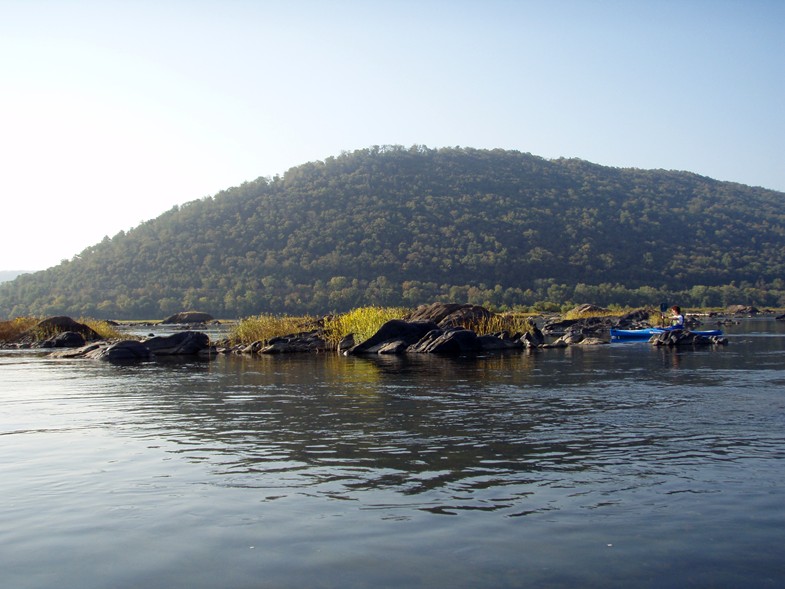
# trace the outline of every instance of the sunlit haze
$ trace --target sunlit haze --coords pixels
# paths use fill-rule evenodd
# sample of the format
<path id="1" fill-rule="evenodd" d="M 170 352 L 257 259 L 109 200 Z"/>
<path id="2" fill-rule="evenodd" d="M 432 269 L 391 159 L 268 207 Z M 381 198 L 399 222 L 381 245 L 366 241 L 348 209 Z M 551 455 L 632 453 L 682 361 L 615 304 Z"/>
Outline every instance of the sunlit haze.
<path id="1" fill-rule="evenodd" d="M 287 1 L 193 0 L 79 1 L 0 0 L 0 184 L 3 222 L 0 237 L 0 270 L 40 270 L 73 257 L 85 248 L 178 205 L 260 177 L 282 174 L 290 167 L 360 148 L 389 144 L 514 149 L 548 158 L 575 157 L 610 166 L 687 170 L 718 179 L 785 191 L 785 1 L 548 1 L 452 0 Z"/>

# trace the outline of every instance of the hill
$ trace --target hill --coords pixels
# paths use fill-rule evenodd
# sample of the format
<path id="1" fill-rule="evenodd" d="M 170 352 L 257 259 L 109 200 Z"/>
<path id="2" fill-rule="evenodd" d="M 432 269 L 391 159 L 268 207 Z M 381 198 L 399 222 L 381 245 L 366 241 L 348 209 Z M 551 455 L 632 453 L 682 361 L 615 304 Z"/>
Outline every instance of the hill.
<path id="1" fill-rule="evenodd" d="M 194 308 L 219 317 L 241 316 L 263 312 L 322 313 L 368 304 L 407 305 L 443 300 L 504 306 L 531 305 L 545 300 L 630 304 L 658 303 L 663 296 L 678 297 L 683 304 L 712 305 L 741 302 L 762 305 L 785 304 L 785 194 L 674 171 L 610 168 L 575 159 L 548 160 L 516 151 L 391 146 L 361 150 L 292 168 L 281 177 L 261 178 L 171 210 L 127 232 L 108 238 L 53 268 L 0 285 L 0 316 L 66 314 L 97 317 L 152 318 Z"/>
<path id="2" fill-rule="evenodd" d="M 27 271 L 0 271 L 0 283 L 1 283 L 13 280 L 19 276 L 23 274 L 28 273 Z"/>

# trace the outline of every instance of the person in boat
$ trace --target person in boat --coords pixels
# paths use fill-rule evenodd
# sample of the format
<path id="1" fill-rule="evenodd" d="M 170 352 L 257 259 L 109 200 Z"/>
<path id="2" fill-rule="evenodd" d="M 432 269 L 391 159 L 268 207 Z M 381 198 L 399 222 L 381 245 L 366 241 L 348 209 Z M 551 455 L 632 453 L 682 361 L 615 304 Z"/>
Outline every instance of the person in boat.
<path id="1" fill-rule="evenodd" d="M 672 330 L 679 329 L 686 329 L 685 318 L 681 311 L 680 307 L 677 304 L 670 308 L 671 314 L 671 326 L 668 328 Z"/>

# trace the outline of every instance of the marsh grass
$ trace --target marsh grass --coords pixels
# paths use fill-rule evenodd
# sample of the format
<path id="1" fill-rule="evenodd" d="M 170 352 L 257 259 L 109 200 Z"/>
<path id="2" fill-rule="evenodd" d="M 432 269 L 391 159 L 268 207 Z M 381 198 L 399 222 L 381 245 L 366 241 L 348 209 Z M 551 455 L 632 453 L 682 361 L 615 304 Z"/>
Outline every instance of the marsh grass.
<path id="1" fill-rule="evenodd" d="M 258 341 L 267 342 L 273 338 L 301 332 L 307 329 L 315 323 L 314 319 L 310 317 L 283 316 L 270 314 L 261 314 L 242 319 L 231 328 L 228 337 L 229 342 L 234 345 L 242 344 L 246 345 Z"/>
<path id="2" fill-rule="evenodd" d="M 473 331 L 478 335 L 484 335 L 497 334 L 505 331 L 511 334 L 531 332 L 535 326 L 533 320 L 528 316 L 520 314 L 494 314 L 489 317 L 467 323 L 462 326 Z"/>
<path id="3" fill-rule="evenodd" d="M 98 334 L 100 338 L 109 340 L 114 339 L 121 339 L 125 337 L 117 328 L 105 320 L 99 320 L 85 317 L 81 317 L 76 321 L 89 327 Z"/>
<path id="4" fill-rule="evenodd" d="M 355 343 L 360 343 L 366 340 L 376 333 L 383 324 L 390 320 L 402 319 L 410 310 L 402 307 L 384 307 L 370 306 L 355 309 L 346 313 L 325 318 L 324 325 L 325 338 L 329 347 L 336 347 L 341 340 L 349 334 L 353 334 Z"/>
<path id="5" fill-rule="evenodd" d="M 36 342 L 42 341 L 59 334 L 63 331 L 54 327 L 42 327 L 38 325 L 43 320 L 38 317 L 19 317 L 12 320 L 0 321 L 0 342 L 12 342 L 17 341 L 24 336 L 24 340 Z M 123 336 L 116 328 L 104 320 L 81 317 L 76 321 L 89 327 L 103 339 L 119 339 Z"/>
<path id="6" fill-rule="evenodd" d="M 617 309 L 609 309 L 605 311 L 581 312 L 577 312 L 573 310 L 569 311 L 564 315 L 564 319 L 570 320 L 577 319 L 598 318 L 619 316 L 619 315 L 624 313 L 625 311 Z"/>
<path id="7" fill-rule="evenodd" d="M 12 342 L 17 340 L 21 335 L 34 327 L 40 320 L 34 317 L 20 317 L 10 320 L 0 321 L 0 342 Z"/>

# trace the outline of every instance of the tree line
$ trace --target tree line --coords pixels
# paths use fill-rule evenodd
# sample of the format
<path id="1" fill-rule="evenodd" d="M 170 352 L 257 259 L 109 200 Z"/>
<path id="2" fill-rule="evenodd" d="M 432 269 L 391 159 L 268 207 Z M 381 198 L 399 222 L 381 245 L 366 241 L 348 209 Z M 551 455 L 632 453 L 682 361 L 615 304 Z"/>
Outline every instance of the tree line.
<path id="1" fill-rule="evenodd" d="M 259 179 L 180 206 L 91 247 L 57 266 L 0 285 L 0 316 L 68 314 L 107 318 L 153 318 L 193 308 L 228 318 L 267 312 L 293 314 L 339 312 L 367 304 L 414 306 L 431 301 L 467 302 L 505 309 L 583 302 L 637 306 L 675 299 L 687 306 L 721 306 L 732 303 L 785 307 L 785 219 L 783 193 L 705 178 L 687 172 L 610 168 L 575 159 L 548 160 L 517 151 L 385 146 L 355 151 L 293 168 L 280 177 Z"/>

